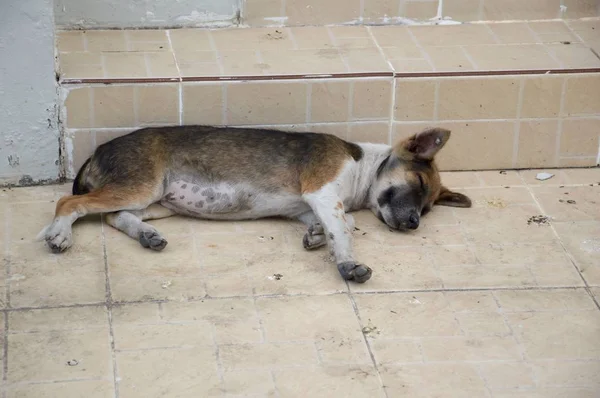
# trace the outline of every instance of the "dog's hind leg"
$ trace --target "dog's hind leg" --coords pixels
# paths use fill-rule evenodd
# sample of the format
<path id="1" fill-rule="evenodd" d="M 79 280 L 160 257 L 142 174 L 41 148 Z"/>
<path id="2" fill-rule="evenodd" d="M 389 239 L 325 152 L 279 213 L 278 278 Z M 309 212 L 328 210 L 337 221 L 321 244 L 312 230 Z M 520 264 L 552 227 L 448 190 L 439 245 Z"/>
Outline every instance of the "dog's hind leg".
<path id="1" fill-rule="evenodd" d="M 55 217 L 52 223 L 41 231 L 37 238 L 44 238 L 52 251 L 56 253 L 64 251 L 72 245 L 72 224 L 79 218 L 88 214 L 99 213 L 107 213 L 125 210 L 143 210 L 162 197 L 162 187 L 157 184 L 143 184 L 136 187 L 124 187 L 120 185 L 108 185 L 86 194 L 82 195 L 64 197 L 59 200 L 56 207 Z"/>
<path id="2" fill-rule="evenodd" d="M 106 214 L 106 222 L 113 227 L 123 232 L 132 238 L 138 240 L 143 247 L 158 251 L 164 249 L 168 242 L 152 225 L 144 222 L 146 220 L 157 219 L 169 217 L 176 213 L 156 203 L 142 210 L 122 211 Z"/>

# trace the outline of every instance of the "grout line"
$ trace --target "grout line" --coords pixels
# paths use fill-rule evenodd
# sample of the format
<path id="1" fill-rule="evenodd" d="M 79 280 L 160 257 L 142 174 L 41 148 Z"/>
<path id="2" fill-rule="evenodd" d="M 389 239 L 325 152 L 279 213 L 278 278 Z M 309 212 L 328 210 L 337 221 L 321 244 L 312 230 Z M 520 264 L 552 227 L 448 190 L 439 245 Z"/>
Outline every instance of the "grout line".
<path id="1" fill-rule="evenodd" d="M 489 24 L 483 24 L 483 25 L 487 30 L 493 38 L 495 40 L 496 44 L 500 45 L 504 44 L 500 39 L 496 33 L 492 30 Z M 484 0 L 482 0 L 483 3 Z"/>
<path id="2" fill-rule="evenodd" d="M 480 70 L 479 66 L 471 56 L 467 50 L 464 46 L 460 46 L 460 48 L 467 59 L 472 65 L 473 69 L 476 70 Z"/>
<path id="3" fill-rule="evenodd" d="M 420 43 L 417 38 L 411 30 L 410 28 L 407 28 L 407 31 L 416 47 L 421 51 L 424 56 L 423 58 L 426 60 L 431 68 L 431 70 L 435 72 L 437 70 L 430 56 Z"/>
<path id="4" fill-rule="evenodd" d="M 439 100 L 441 81 L 440 79 L 436 79 L 434 82 L 434 95 L 433 118 L 433 122 L 436 123 L 439 121 L 439 106 L 440 102 Z"/>
<path id="5" fill-rule="evenodd" d="M 563 241 L 562 237 L 558 233 L 552 221 L 550 223 L 550 227 L 552 231 L 572 265 L 575 270 L 581 279 L 584 285 L 583 287 L 591 298 L 595 304 L 600 311 L 600 303 L 595 297 L 591 291 L 588 283 L 578 266 L 576 260 L 567 248 Z M 539 202 L 532 189 L 528 184 L 526 187 L 541 213 L 542 214 L 546 214 L 540 202 Z"/>
<path id="6" fill-rule="evenodd" d="M 292 28 L 288 27 L 281 29 L 287 32 L 291 42 L 292 42 L 294 51 L 299 49 L 297 41 L 293 32 Z"/>
<path id="7" fill-rule="evenodd" d="M 325 26 L 325 28 L 332 43 L 339 57 L 344 65 L 346 69 L 347 73 L 351 73 L 351 69 L 347 59 L 342 54 L 339 50 L 339 46 L 335 37 L 329 26 Z"/>
<path id="8" fill-rule="evenodd" d="M 178 93 L 178 101 L 179 121 L 179 125 L 183 125 L 183 88 L 182 77 L 179 65 L 177 58 L 173 49 L 172 42 L 169 30 L 164 30 L 168 41 L 169 48 L 175 62 L 177 73 L 179 78 Z"/>
<path id="9" fill-rule="evenodd" d="M 521 121 L 520 120 L 521 116 L 524 97 L 525 82 L 525 78 L 519 78 L 519 86 L 517 102 L 516 117 L 514 128 L 513 146 L 512 161 L 512 168 L 516 167 L 518 160 Z"/>
<path id="10" fill-rule="evenodd" d="M 311 109 L 312 101 L 312 92 L 314 87 L 314 83 L 310 82 L 307 82 L 305 86 L 306 86 L 306 94 L 305 123 L 308 124 L 311 122 L 312 116 L 312 107 Z"/>
<path id="11" fill-rule="evenodd" d="M 222 115 L 221 116 L 222 120 L 221 120 L 223 125 L 226 126 L 228 125 L 228 114 L 227 110 L 228 96 L 228 84 L 224 82 L 221 86 L 222 101 L 221 108 Z"/>
<path id="12" fill-rule="evenodd" d="M 389 397 L 382 377 L 380 373 L 378 365 L 369 341 L 363 330 L 365 326 L 360 315 L 360 312 L 357 305 L 352 292 L 349 286 L 349 282 L 345 281 L 348 292 L 348 297 L 351 303 L 353 310 L 355 314 L 360 328 L 360 332 L 363 338 L 363 340 L 366 346 L 374 369 L 377 375 L 380 385 L 385 397 Z"/>
<path id="13" fill-rule="evenodd" d="M 454 292 L 478 292 L 501 291 L 545 291 L 586 289 L 586 286 L 581 285 L 579 286 L 516 286 L 508 287 L 504 286 L 488 287 L 443 288 L 425 289 L 415 289 L 376 291 L 353 291 L 352 294 L 357 295 L 377 295 L 400 294 L 431 293 Z M 323 294 L 306 293 L 288 294 L 274 294 L 244 295 L 221 296 L 217 297 L 205 296 L 185 300 L 186 303 L 195 303 L 208 300 L 212 301 L 255 298 L 260 299 L 264 298 L 268 299 L 279 298 L 308 297 L 325 297 L 349 294 L 348 290 L 342 290 Z M 105 307 L 107 302 L 100 302 L 91 304 L 77 304 L 39 307 L 25 307 L 5 309 L 0 310 L 1 313 L 5 313 L 71 308 L 94 307 Z M 145 304 L 156 304 L 177 303 L 181 302 L 180 300 L 160 299 L 154 300 L 134 300 L 112 301 L 111 307 L 121 307 L 126 305 Z"/>
<path id="14" fill-rule="evenodd" d="M 565 117 L 564 113 L 566 92 L 567 89 L 568 79 L 566 76 L 563 80 L 561 88 L 561 94 L 559 106 L 558 123 L 556 139 L 556 144 L 554 164 L 557 168 L 559 166 L 561 147 L 561 141 L 564 121 Z"/>
<path id="15" fill-rule="evenodd" d="M 393 138 L 394 140 L 394 129 L 396 101 L 397 79 L 393 78 L 391 83 L 392 87 L 390 110 L 390 113 L 388 127 L 388 140 L 387 145 L 394 145 Z"/>
<path id="16" fill-rule="evenodd" d="M 118 385 L 119 381 L 116 357 L 114 329 L 112 315 L 112 307 L 113 305 L 110 281 L 110 272 L 108 264 L 108 259 L 106 245 L 105 225 L 106 225 L 104 216 L 102 216 L 101 221 L 102 245 L 103 249 L 105 272 L 105 280 L 106 300 L 105 304 L 107 309 L 109 332 L 110 347 L 113 371 L 113 378 L 115 398 L 119 398 L 119 387 Z"/>

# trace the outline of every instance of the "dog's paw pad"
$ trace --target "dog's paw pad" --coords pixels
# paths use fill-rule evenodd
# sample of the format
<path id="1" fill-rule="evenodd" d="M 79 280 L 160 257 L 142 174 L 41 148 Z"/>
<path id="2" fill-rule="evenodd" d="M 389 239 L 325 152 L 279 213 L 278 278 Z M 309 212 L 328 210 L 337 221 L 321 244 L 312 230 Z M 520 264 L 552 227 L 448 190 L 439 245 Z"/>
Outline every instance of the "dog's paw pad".
<path id="1" fill-rule="evenodd" d="M 142 246 L 156 251 L 160 251 L 164 249 L 168 244 L 167 240 L 162 237 L 158 232 L 154 231 L 141 231 L 139 235 L 139 241 Z"/>
<path id="2" fill-rule="evenodd" d="M 372 269 L 365 265 L 353 262 L 344 262 L 337 265 L 340 273 L 344 279 L 348 280 L 352 280 L 358 283 L 363 283 L 370 279 L 372 275 Z"/>

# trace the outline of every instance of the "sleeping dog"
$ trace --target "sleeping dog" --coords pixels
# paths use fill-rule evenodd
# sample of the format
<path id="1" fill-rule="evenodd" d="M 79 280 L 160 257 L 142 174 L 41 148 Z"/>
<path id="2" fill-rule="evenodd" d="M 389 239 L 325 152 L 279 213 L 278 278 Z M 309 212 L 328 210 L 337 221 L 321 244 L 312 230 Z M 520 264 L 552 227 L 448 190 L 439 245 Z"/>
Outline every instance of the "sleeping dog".
<path id="1" fill-rule="evenodd" d="M 418 228 L 421 216 L 430 210 L 434 204 L 469 208 L 472 202 L 465 195 L 450 191 L 442 185 L 434 157 L 450 138 L 450 131 L 440 128 L 427 129 L 391 147 L 387 145 L 350 143 L 332 135 L 312 133 L 292 133 L 272 130 L 203 126 L 178 126 L 141 129 L 101 145 L 79 170 L 73 185 L 73 195 L 58 200 L 54 221 L 40 232 L 39 238 L 44 239 L 53 252 L 62 252 L 72 245 L 72 224 L 79 218 L 92 213 L 106 213 L 106 223 L 138 240 L 143 247 L 159 251 L 165 248 L 167 241 L 156 229 L 144 221 L 178 214 L 211 220 L 242 220 L 278 216 L 300 220 L 308 227 L 302 243 L 310 251 L 328 243 L 342 278 L 362 283 L 371 278 L 372 270 L 355 260 L 352 249 L 353 218 L 345 212 L 368 208 L 383 222 L 395 230 L 409 230 Z"/>

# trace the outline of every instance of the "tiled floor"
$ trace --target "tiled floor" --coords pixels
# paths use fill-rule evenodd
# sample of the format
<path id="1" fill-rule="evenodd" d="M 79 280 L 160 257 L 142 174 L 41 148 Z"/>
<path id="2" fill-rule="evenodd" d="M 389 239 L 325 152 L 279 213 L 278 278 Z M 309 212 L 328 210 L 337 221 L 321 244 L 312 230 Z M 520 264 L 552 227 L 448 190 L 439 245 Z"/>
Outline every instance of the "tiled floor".
<path id="1" fill-rule="evenodd" d="M 32 238 L 51 218 L 56 199 L 70 190 L 68 185 L 0 190 L 1 240 L 4 245 L 3 321 L 3 397 L 207 397 L 211 396 L 294 397 L 551 397 L 588 398 L 600 396 L 600 168 L 575 170 L 554 170 L 555 177 L 543 182 L 535 180 L 536 171 L 510 172 L 446 173 L 443 178 L 447 185 L 467 193 L 474 201 L 473 209 L 436 208 L 413 234 L 392 233 L 369 213 L 357 212 L 356 255 L 374 269 L 374 277 L 364 285 L 345 284 L 327 258 L 327 251 L 305 252 L 300 244 L 304 229 L 297 223 L 282 221 L 222 223 L 176 218 L 152 222 L 170 241 L 162 253 L 147 252 L 139 244 L 94 218 L 75 224 L 75 245 L 66 254 L 54 255 Z"/>

